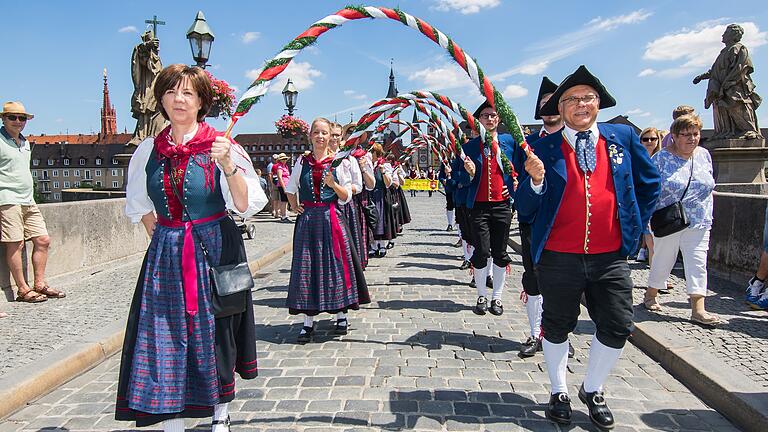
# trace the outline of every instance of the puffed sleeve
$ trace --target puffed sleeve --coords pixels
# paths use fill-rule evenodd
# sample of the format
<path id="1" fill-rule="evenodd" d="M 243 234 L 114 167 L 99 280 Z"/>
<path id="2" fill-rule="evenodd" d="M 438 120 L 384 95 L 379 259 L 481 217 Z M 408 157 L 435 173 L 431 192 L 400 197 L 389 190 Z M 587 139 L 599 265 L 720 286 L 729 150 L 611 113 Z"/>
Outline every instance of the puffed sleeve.
<path id="1" fill-rule="evenodd" d="M 351 177 L 353 189 L 358 193 L 362 191 L 363 187 L 363 180 L 361 171 L 357 159 L 349 157 L 345 159 L 349 166 L 349 173 Z"/>
<path id="2" fill-rule="evenodd" d="M 385 163 L 382 165 L 384 169 L 384 174 L 388 175 L 391 177 L 393 174 L 393 169 L 391 164 L 389 163 Z"/>
<path id="3" fill-rule="evenodd" d="M 297 159 L 293 167 L 289 180 L 288 184 L 285 185 L 285 192 L 287 193 L 294 194 L 298 193 L 299 189 L 301 172 L 302 171 L 303 155 L 300 155 Z"/>
<path id="4" fill-rule="evenodd" d="M 369 153 L 366 153 L 363 157 L 365 165 L 365 166 L 364 170 L 372 175 L 374 175 L 374 169 L 372 161 Z M 374 186 L 370 188 L 369 189 L 366 185 L 366 190 L 367 190 L 371 191 L 375 189 L 375 183 L 374 181 Z"/>
<path id="5" fill-rule="evenodd" d="M 349 160 L 350 159 L 345 159 L 335 170 L 336 179 L 337 183 L 347 190 L 347 199 L 345 200 L 338 199 L 338 203 L 343 205 L 349 203 L 352 199 L 353 196 L 352 191 L 352 180 L 349 167 L 352 165 Z M 347 167 L 343 166 L 347 164 Z"/>
<path id="6" fill-rule="evenodd" d="M 142 216 L 155 211 L 154 206 L 148 194 L 147 187 L 146 165 L 152 153 L 154 146 L 154 138 L 148 138 L 139 144 L 136 150 L 131 157 L 128 168 L 126 187 L 126 202 L 125 213 L 130 219 L 132 223 L 137 223 L 141 221 Z"/>
<path id="7" fill-rule="evenodd" d="M 234 201 L 230 193 L 228 183 L 222 170 L 220 177 L 220 182 L 223 196 L 225 200 L 227 208 L 232 211 L 243 217 L 249 217 L 259 212 L 266 204 L 268 200 L 265 193 L 261 187 L 261 185 L 252 163 L 244 149 L 238 144 L 233 142 L 231 148 L 231 159 L 243 176 L 246 182 L 248 194 L 248 206 L 245 212 L 239 212 L 235 206 Z"/>

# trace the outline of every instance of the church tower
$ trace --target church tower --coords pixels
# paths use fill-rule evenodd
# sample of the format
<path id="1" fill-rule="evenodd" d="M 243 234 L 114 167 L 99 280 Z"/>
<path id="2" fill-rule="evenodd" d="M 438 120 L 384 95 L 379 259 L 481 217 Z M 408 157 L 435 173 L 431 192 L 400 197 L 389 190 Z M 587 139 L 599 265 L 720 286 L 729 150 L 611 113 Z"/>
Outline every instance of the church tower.
<path id="1" fill-rule="evenodd" d="M 116 125 L 116 114 L 114 106 L 111 104 L 110 99 L 107 80 L 107 71 L 105 67 L 103 74 L 103 105 L 101 109 L 101 126 L 100 135 L 102 138 L 108 135 L 113 135 L 118 133 Z"/>
<path id="2" fill-rule="evenodd" d="M 400 124 L 394 123 L 389 123 L 386 130 L 384 139 L 385 147 L 390 145 L 395 136 L 399 134 L 401 130 Z M 391 98 L 397 97 L 398 91 L 395 83 L 395 79 L 392 62 L 391 60 L 391 64 L 389 78 L 389 85 L 386 97 Z M 382 118 L 386 118 L 392 112 L 388 110 Z M 399 119 L 399 115 L 394 118 Z"/>

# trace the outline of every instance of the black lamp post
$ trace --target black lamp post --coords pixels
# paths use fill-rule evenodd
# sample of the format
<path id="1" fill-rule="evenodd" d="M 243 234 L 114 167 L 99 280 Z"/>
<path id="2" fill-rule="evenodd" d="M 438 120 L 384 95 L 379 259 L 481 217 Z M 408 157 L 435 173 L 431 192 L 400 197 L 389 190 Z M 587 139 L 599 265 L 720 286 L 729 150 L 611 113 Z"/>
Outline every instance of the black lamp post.
<path id="1" fill-rule="evenodd" d="M 202 11 L 198 11 L 194 22 L 187 32 L 186 36 L 190 43 L 193 58 L 198 67 L 205 68 L 210 54 L 211 47 L 215 37 L 207 23 Z"/>
<path id="2" fill-rule="evenodd" d="M 289 116 L 293 116 L 293 111 L 296 105 L 298 91 L 293 83 L 290 78 L 289 78 L 282 92 Z"/>

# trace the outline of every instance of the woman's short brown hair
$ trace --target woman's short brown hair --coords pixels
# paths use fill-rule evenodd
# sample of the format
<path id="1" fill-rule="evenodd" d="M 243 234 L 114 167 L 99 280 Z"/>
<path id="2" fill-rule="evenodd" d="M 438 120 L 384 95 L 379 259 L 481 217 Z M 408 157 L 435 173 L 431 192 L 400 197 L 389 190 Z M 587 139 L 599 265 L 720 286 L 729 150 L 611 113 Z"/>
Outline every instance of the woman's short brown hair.
<path id="1" fill-rule="evenodd" d="M 213 92 L 210 80 L 204 70 L 196 66 L 188 66 L 184 64 L 173 64 L 163 69 L 158 75 L 154 84 L 153 93 L 160 111 L 165 119 L 169 121 L 169 117 L 162 104 L 162 97 L 168 90 L 173 89 L 185 78 L 189 79 L 191 86 L 196 92 L 201 101 L 201 107 L 198 112 L 197 117 L 198 122 L 203 120 L 213 104 Z"/>
<path id="2" fill-rule="evenodd" d="M 679 117 L 674 120 L 670 128 L 670 132 L 674 135 L 678 135 L 685 130 L 693 129 L 702 130 L 703 125 L 700 119 L 697 115 L 693 114 L 688 114 Z"/>

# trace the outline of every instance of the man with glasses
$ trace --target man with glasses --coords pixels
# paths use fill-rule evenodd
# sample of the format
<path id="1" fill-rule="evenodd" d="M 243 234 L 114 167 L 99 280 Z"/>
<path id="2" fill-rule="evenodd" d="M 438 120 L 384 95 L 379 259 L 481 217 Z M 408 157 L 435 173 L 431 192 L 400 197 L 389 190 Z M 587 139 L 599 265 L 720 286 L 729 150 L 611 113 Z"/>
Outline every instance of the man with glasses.
<path id="1" fill-rule="evenodd" d="M 560 115 L 565 125 L 563 130 L 536 141 L 536 154 L 544 164 L 541 170 L 529 169 L 529 160 L 525 164 L 531 180 L 523 179 L 516 195 L 519 214 L 532 218 L 531 251 L 543 300 L 542 328 L 544 333 L 543 350 L 551 386 L 551 397 L 545 411 L 547 418 L 559 424 L 570 424 L 571 410 L 566 381 L 568 350 L 568 335 L 576 328 L 580 311 L 580 298 L 584 293 L 589 314 L 596 326 L 596 334 L 592 339 L 586 374 L 578 394 L 581 401 L 587 405 L 592 423 L 604 430 L 614 428 L 614 418 L 604 399 L 603 385 L 618 359 L 633 327 L 632 283 L 627 257 L 636 250 L 643 227 L 647 225 L 659 194 L 660 182 L 659 174 L 634 130 L 625 125 L 596 124 L 599 109 L 615 106 L 616 102 L 599 80 L 582 65 L 562 82 L 540 110 L 541 116 Z"/>
<path id="2" fill-rule="evenodd" d="M 524 154 L 510 134 L 499 134 L 497 131 L 500 121 L 497 111 L 486 101 L 473 113 L 491 136 L 491 142 L 486 143 L 481 137 L 474 138 L 462 147 L 466 157 L 458 167 L 456 178 L 457 185 L 467 188 L 466 193 L 465 205 L 468 210 L 468 222 L 471 226 L 473 239 L 475 248 L 470 261 L 474 269 L 474 277 L 478 297 L 472 312 L 479 315 L 485 315 L 487 311 L 496 316 L 503 314 L 501 299 L 506 277 L 506 268 L 511 261 L 507 251 L 507 242 L 512 215 L 510 201 L 510 193 L 514 191 L 514 173 L 504 172 L 501 156 L 502 152 L 514 166 L 521 167 Z M 492 294 L 490 305 L 487 299 L 486 281 L 490 272 L 492 276 Z"/>
<path id="3" fill-rule="evenodd" d="M 27 120 L 32 119 L 34 115 L 27 113 L 21 102 L 6 102 L 1 115 L 3 125 L 0 129 L 0 242 L 5 244 L 7 264 L 17 286 L 17 301 L 35 303 L 46 301 L 48 297 L 59 298 L 65 297 L 64 293 L 49 287 L 45 279 L 45 269 L 47 262 L 50 240 L 43 217 L 34 200 L 33 193 L 33 179 L 30 171 L 31 145 L 21 133 L 26 125 Z M 34 284 L 31 288 L 25 280 L 22 262 L 22 254 L 25 241 L 31 239 L 33 243 L 32 263 L 34 271 Z"/>

